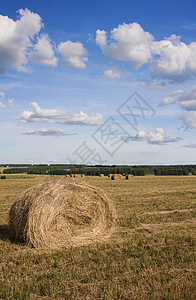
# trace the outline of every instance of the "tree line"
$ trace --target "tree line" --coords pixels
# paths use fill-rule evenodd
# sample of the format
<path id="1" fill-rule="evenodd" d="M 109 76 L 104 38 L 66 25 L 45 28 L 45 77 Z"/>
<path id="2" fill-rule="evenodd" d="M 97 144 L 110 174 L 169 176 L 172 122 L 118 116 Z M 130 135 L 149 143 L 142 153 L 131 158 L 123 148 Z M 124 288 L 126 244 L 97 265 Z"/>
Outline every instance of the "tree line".
<path id="1" fill-rule="evenodd" d="M 98 176 L 99 174 L 103 174 L 106 176 L 110 174 L 120 174 L 124 175 L 128 174 L 132 174 L 135 176 L 144 176 L 148 174 L 153 174 L 156 176 L 161 176 L 174 175 L 180 176 L 192 174 L 192 175 L 196 175 L 196 165 L 184 165 L 162 166 L 151 166 L 147 165 L 139 166 L 116 165 L 108 166 L 103 166 L 97 165 L 93 166 L 79 165 L 71 165 L 66 164 L 56 165 L 39 165 L 14 165 L 12 168 L 10 164 L 10 166 L 3 170 L 3 174 L 17 174 L 24 173 L 31 174 L 54 175 L 79 174 L 84 174 L 87 176 Z"/>

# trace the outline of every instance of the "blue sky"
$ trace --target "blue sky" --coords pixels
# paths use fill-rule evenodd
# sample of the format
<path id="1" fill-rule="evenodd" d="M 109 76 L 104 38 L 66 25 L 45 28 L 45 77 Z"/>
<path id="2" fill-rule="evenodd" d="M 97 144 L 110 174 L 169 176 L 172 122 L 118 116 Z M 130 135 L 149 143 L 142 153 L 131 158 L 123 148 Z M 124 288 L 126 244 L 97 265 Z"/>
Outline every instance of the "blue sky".
<path id="1" fill-rule="evenodd" d="M 0 154 L 0 163 L 67 163 L 71 162 L 93 164 L 184 164 L 195 163 L 196 139 L 196 84 L 195 80 L 196 70 L 196 1 L 165 0 L 83 1 L 16 1 L 2 0 L 0 4 Z"/>

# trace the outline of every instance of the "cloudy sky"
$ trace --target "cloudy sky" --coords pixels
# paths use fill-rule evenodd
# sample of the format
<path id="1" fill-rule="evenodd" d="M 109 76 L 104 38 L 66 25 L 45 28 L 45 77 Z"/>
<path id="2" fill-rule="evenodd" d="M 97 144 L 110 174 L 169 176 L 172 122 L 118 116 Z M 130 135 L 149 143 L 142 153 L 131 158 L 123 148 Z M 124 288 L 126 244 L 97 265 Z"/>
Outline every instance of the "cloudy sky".
<path id="1" fill-rule="evenodd" d="M 49 163 L 124 164 L 184 164 L 195 163 L 196 143 L 196 0 L 104 0 L 43 1 L 1 0 L 0 5 L 0 163 Z"/>

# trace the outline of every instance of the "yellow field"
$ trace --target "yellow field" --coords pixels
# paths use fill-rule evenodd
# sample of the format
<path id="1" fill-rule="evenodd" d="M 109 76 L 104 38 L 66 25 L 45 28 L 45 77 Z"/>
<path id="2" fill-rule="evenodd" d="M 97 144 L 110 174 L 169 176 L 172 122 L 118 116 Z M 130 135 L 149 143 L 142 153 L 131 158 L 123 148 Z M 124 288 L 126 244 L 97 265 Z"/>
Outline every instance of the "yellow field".
<path id="1" fill-rule="evenodd" d="M 196 225 L 196 176 L 170 176 L 158 177 L 154 176 L 136 177 L 132 181 L 124 180 L 112 181 L 106 177 L 86 177 L 80 179 L 104 190 L 107 196 L 113 199 L 118 215 L 115 232 L 108 243 L 50 252 L 41 252 L 13 242 L 9 241 L 8 218 L 8 212 L 17 195 L 26 189 L 34 185 L 47 180 L 53 180 L 63 177 L 36 176 L 6 175 L 7 179 L 0 181 L 0 299 L 147 299 L 196 299 L 196 253 L 195 249 Z"/>

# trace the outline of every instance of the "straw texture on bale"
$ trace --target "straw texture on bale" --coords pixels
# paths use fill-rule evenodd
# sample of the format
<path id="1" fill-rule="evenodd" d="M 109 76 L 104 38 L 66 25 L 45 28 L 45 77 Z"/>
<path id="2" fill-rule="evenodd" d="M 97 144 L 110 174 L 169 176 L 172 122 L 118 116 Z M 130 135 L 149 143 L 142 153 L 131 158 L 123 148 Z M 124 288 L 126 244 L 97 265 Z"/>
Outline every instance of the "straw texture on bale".
<path id="1" fill-rule="evenodd" d="M 78 246 L 85 245 L 96 242 L 102 242 L 108 239 L 112 233 L 116 217 L 115 209 L 110 201 L 101 190 L 79 181 L 74 181 L 70 179 L 64 179 L 45 183 L 37 185 L 29 189 L 19 196 L 12 206 L 9 213 L 10 223 L 10 230 L 15 239 L 20 241 L 32 247 L 39 248 L 59 249 L 63 247 Z"/>
<path id="2" fill-rule="evenodd" d="M 122 175 L 120 174 L 114 174 L 111 176 L 111 180 L 117 180 L 122 178 Z"/>
<path id="3" fill-rule="evenodd" d="M 126 175 L 125 179 L 128 180 L 134 179 L 134 175 L 133 174 L 129 174 L 127 175 Z"/>

